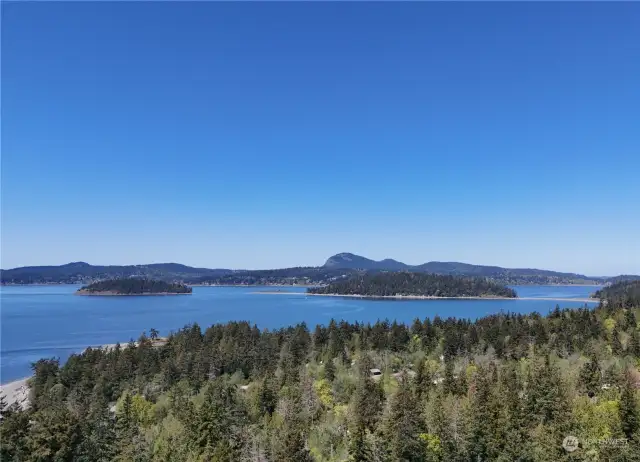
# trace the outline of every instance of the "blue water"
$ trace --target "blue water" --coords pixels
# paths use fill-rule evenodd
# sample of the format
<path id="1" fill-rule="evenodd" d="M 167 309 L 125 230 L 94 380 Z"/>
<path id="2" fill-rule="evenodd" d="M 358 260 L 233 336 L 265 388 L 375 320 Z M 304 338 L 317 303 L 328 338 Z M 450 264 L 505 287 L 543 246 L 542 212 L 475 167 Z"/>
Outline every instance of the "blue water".
<path id="1" fill-rule="evenodd" d="M 329 297 L 306 297 L 302 295 L 281 295 L 255 294 L 260 290 L 274 290 L 270 288 L 194 287 L 193 295 L 145 297 L 89 297 L 72 295 L 79 286 L 64 285 L 60 286 L 5 286 L 0 288 L 0 384 L 30 375 L 30 363 L 44 357 L 59 357 L 64 361 L 71 354 L 87 347 L 136 339 L 143 332 L 155 327 L 163 335 L 196 321 L 204 328 L 214 323 L 245 319 L 261 328 L 275 328 L 305 321 L 311 329 L 317 324 L 327 323 L 331 318 L 367 322 L 387 318 L 409 323 L 415 318 L 456 316 L 474 319 L 485 315 L 502 311 L 525 313 L 536 311 L 545 314 L 558 304 L 562 307 L 582 307 L 585 302 L 538 300 L 369 300 Z M 515 286 L 520 297 L 585 298 L 598 288 L 594 286 Z M 290 288 L 291 291 L 304 292 L 303 288 Z"/>

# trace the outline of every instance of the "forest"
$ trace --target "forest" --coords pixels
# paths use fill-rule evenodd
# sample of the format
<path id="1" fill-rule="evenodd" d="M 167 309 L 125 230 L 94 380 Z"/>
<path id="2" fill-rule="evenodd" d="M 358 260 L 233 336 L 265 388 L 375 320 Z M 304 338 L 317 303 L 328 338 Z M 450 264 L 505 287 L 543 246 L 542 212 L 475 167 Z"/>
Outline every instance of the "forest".
<path id="1" fill-rule="evenodd" d="M 387 320 L 364 324 L 335 321 L 310 328 L 303 324 L 265 331 L 244 321 L 213 325 L 205 329 L 194 323 L 170 335 L 165 342 L 154 342 L 156 329 L 112 350 L 90 349 L 62 364 L 54 357 L 34 362 L 29 409 L 1 404 L 0 453 L 1 461 L 196 461 L 245 462 L 349 461 L 354 462 L 439 461 L 640 461 L 640 324 L 640 298 L 633 290 L 624 296 L 607 299 L 594 308 L 564 309 L 557 307 L 546 315 L 501 313 L 473 320 L 440 317 L 417 319 L 409 325 Z"/>
<path id="2" fill-rule="evenodd" d="M 597 291 L 593 294 L 594 298 L 606 300 L 612 300 L 617 304 L 624 306 L 628 306 L 633 304 L 634 300 L 640 299 L 640 280 L 634 280 L 632 281 L 622 281 L 603 288 Z"/>
<path id="3" fill-rule="evenodd" d="M 106 293 L 118 295 L 131 295 L 162 294 L 166 293 L 173 294 L 188 294 L 192 293 L 192 288 L 180 283 L 171 283 L 163 281 L 141 278 L 124 278 L 120 279 L 108 279 L 96 282 L 83 287 L 76 292 L 79 294 L 95 294 Z"/>
<path id="4" fill-rule="evenodd" d="M 307 289 L 308 293 L 321 294 L 359 295 L 377 297 L 381 297 L 401 295 L 406 296 L 457 297 L 504 297 L 513 298 L 518 296 L 514 290 L 484 278 L 439 275 L 425 273 L 403 272 L 384 272 L 375 274 L 367 274 L 333 282 L 323 287 L 315 287 Z"/>

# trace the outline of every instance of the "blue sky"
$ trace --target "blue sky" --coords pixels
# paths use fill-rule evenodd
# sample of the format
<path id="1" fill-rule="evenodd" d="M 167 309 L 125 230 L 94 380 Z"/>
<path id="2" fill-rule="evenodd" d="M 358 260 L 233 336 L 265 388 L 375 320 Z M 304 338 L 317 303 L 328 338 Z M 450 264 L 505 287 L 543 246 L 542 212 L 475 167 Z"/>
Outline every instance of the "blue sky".
<path id="1" fill-rule="evenodd" d="M 391 257 L 410 263 L 440 260 L 576 271 L 593 275 L 640 272 L 640 28 L 640 4 L 626 3 L 266 3 L 22 3 L 2 4 L 2 267 L 86 261 L 95 264 L 128 264 L 172 261 L 207 267 L 260 268 L 321 264 L 329 255 L 347 250 L 377 259 Z"/>

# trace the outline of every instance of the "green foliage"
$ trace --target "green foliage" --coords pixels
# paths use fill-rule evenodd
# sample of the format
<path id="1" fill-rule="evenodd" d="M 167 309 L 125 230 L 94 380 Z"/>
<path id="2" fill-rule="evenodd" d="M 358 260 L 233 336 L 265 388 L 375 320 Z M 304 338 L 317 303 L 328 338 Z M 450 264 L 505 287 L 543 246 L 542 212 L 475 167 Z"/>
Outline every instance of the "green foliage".
<path id="1" fill-rule="evenodd" d="M 640 303 L 640 281 L 637 276 L 635 276 L 636 280 L 623 280 L 597 291 L 593 294 L 594 298 L 598 298 L 602 300 L 608 300 L 612 303 L 627 307 L 638 306 Z"/>
<path id="2" fill-rule="evenodd" d="M 636 397 L 633 378 L 631 372 L 627 371 L 622 386 L 619 408 L 619 413 L 622 431 L 629 440 L 640 441 L 640 411 Z"/>
<path id="3" fill-rule="evenodd" d="M 79 291 L 79 293 L 110 293 L 120 295 L 132 295 L 155 294 L 171 293 L 172 294 L 188 294 L 192 293 L 192 288 L 183 284 L 175 283 L 169 283 L 164 281 L 138 278 L 125 278 L 121 279 L 109 279 L 96 282 L 83 287 Z M 153 334 L 157 337 L 157 331 Z"/>
<path id="4" fill-rule="evenodd" d="M 403 296 L 461 297 L 491 296 L 498 297 L 517 297 L 515 291 L 484 278 L 476 278 L 405 272 L 390 272 L 375 274 L 367 274 L 332 283 L 322 287 L 314 287 L 306 290 L 312 294 L 330 294 L 376 296 L 381 297 L 402 295 Z"/>

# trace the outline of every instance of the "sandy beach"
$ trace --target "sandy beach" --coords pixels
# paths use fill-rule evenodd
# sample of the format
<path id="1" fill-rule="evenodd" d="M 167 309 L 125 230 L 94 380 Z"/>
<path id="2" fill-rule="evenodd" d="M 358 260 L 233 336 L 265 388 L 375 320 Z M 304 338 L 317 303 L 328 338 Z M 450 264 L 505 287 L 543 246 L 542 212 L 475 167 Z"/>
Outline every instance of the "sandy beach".
<path id="1" fill-rule="evenodd" d="M 18 403 L 25 410 L 28 406 L 28 401 L 29 389 L 27 384 L 28 378 L 24 378 L 0 386 L 0 395 L 5 397 L 6 402 L 8 406 L 14 403 Z"/>

